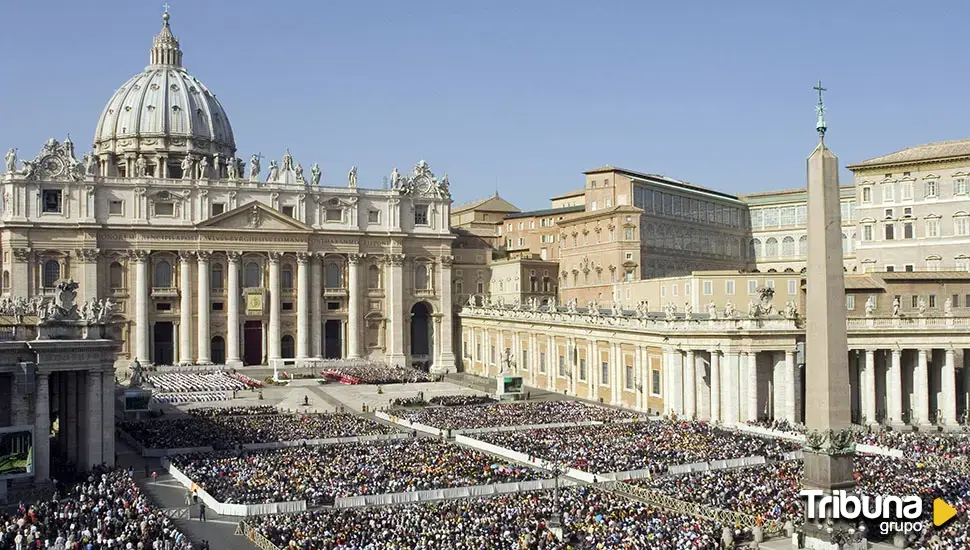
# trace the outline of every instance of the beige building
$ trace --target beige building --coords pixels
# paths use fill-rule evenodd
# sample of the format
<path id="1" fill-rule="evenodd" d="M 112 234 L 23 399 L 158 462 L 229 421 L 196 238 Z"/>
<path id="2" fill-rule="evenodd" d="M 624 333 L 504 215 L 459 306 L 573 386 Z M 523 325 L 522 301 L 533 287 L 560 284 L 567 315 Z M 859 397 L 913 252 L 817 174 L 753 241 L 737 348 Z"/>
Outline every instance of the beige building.
<path id="1" fill-rule="evenodd" d="M 502 233 L 501 222 L 506 215 L 521 212 L 518 208 L 499 196 L 497 191 L 493 196 L 456 206 L 451 211 L 451 227 L 463 229 L 470 233 L 489 240 L 490 245 L 494 248 L 500 248 L 503 242 L 500 238 Z"/>
<path id="2" fill-rule="evenodd" d="M 970 270 L 970 139 L 920 145 L 848 166 L 855 176 L 858 224 L 857 259 L 865 271 Z"/>
<path id="3" fill-rule="evenodd" d="M 534 300 L 543 306 L 558 295 L 558 262 L 542 260 L 529 253 L 512 253 L 509 258 L 493 261 L 490 266 L 491 276 L 489 288 L 491 289 L 490 296 L 492 300 L 507 304 L 530 304 Z"/>
<path id="4" fill-rule="evenodd" d="M 356 168 L 341 182 L 324 182 L 317 164 L 306 172 L 288 151 L 262 175 L 260 155 L 251 156 L 248 169 L 237 155 L 229 118 L 214 94 L 182 67 L 182 53 L 166 16 L 150 51 L 150 65 L 123 84 L 108 101 L 97 125 L 92 152 L 77 160 L 72 142 L 49 140 L 34 159 L 18 164 L 14 148 L 6 156 L 6 171 L 0 179 L 3 201 L 0 229 L 3 295 L 14 298 L 51 294 L 57 282 L 68 277 L 80 282 L 80 300 L 109 300 L 113 305 L 110 320 L 123 347 L 119 359 L 159 364 L 270 364 L 289 359 L 305 365 L 326 358 L 376 358 L 395 364 L 429 364 L 437 371 L 453 370 L 452 319 L 452 243 L 449 182 L 436 176 L 423 160 L 407 173 L 392 172 L 390 189 L 367 189 L 357 186 Z"/>
<path id="5" fill-rule="evenodd" d="M 551 208 L 555 209 L 562 208 L 581 206 L 585 207 L 585 201 L 586 189 L 584 188 L 557 195 L 551 198 Z"/>
<path id="6" fill-rule="evenodd" d="M 501 226 L 501 232 L 505 245 L 505 249 L 508 253 L 519 252 L 529 252 L 546 261 L 558 261 L 562 245 L 561 240 L 562 225 L 582 214 L 584 210 L 584 206 L 578 205 L 544 210 L 523 212 L 506 215 Z"/>

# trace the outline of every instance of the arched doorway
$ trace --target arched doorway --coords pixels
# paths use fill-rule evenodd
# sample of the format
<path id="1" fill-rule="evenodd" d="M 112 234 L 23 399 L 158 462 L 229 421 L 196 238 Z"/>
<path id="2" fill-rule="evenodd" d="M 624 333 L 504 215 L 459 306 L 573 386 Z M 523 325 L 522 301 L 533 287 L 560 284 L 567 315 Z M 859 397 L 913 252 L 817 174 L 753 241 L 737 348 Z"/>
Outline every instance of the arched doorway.
<path id="1" fill-rule="evenodd" d="M 225 340 L 220 336 L 214 336 L 210 342 L 210 349 L 211 359 L 214 364 L 220 365 L 225 364 L 226 356 Z"/>
<path id="2" fill-rule="evenodd" d="M 412 362 L 430 365 L 433 356 L 431 314 L 432 312 L 430 306 L 425 302 L 418 302 L 411 308 L 410 339 L 410 350 Z"/>
<path id="3" fill-rule="evenodd" d="M 291 359 L 295 357 L 294 338 L 290 335 L 284 335 L 281 340 L 281 351 L 280 351 L 282 359 Z"/>

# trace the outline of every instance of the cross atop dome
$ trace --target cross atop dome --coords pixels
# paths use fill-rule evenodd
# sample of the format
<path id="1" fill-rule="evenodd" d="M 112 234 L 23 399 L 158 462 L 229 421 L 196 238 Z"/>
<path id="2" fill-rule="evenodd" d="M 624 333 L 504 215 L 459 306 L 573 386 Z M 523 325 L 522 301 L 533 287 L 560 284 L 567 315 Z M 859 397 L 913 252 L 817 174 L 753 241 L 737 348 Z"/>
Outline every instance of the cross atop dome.
<path id="1" fill-rule="evenodd" d="M 150 56 L 150 65 L 156 67 L 161 66 L 178 68 L 182 68 L 182 53 L 180 49 L 178 40 L 176 39 L 171 31 L 169 22 L 170 15 L 168 10 L 170 6 L 167 4 L 163 4 L 164 12 L 162 17 L 163 21 L 163 25 L 161 30 L 154 40 Z"/>

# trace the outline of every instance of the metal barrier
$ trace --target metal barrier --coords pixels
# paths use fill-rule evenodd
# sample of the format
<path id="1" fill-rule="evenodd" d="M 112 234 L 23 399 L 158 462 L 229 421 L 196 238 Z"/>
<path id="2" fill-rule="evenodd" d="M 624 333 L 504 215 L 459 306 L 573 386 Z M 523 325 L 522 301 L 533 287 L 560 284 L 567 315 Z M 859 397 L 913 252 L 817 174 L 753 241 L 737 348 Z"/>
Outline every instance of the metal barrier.
<path id="1" fill-rule="evenodd" d="M 245 522 L 239 522 L 236 530 L 234 534 L 244 536 L 261 550 L 280 550 L 280 549 L 259 532 L 259 531 Z"/>
<path id="2" fill-rule="evenodd" d="M 722 526 L 731 526 L 752 529 L 760 524 L 765 537 L 780 536 L 783 532 L 783 524 L 775 520 L 766 519 L 760 520 L 755 516 L 676 499 L 656 491 L 646 489 L 623 482 L 608 482 L 600 485 L 605 489 L 620 495 L 637 500 L 649 505 L 672 512 L 701 518 L 713 521 Z"/>
<path id="3" fill-rule="evenodd" d="M 172 519 L 190 519 L 190 507 L 176 507 L 174 508 L 166 508 L 162 510 L 163 514 Z"/>

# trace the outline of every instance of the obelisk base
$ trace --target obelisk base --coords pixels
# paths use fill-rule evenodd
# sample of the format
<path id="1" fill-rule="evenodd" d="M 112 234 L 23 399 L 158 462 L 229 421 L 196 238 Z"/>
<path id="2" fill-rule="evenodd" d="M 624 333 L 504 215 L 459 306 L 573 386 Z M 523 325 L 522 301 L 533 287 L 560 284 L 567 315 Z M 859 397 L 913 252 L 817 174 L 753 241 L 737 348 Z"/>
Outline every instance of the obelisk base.
<path id="1" fill-rule="evenodd" d="M 808 450 L 804 452 L 804 463 L 805 473 L 803 485 L 804 489 L 823 491 L 827 497 L 837 490 L 852 493 L 855 487 L 853 454 L 833 454 Z M 841 519 L 831 519 L 833 506 L 829 505 L 823 517 L 822 510 L 816 510 L 813 518 L 809 516 L 806 508 L 806 520 L 803 528 L 805 535 L 805 548 L 817 550 L 865 550 L 866 544 L 853 521 Z"/>

